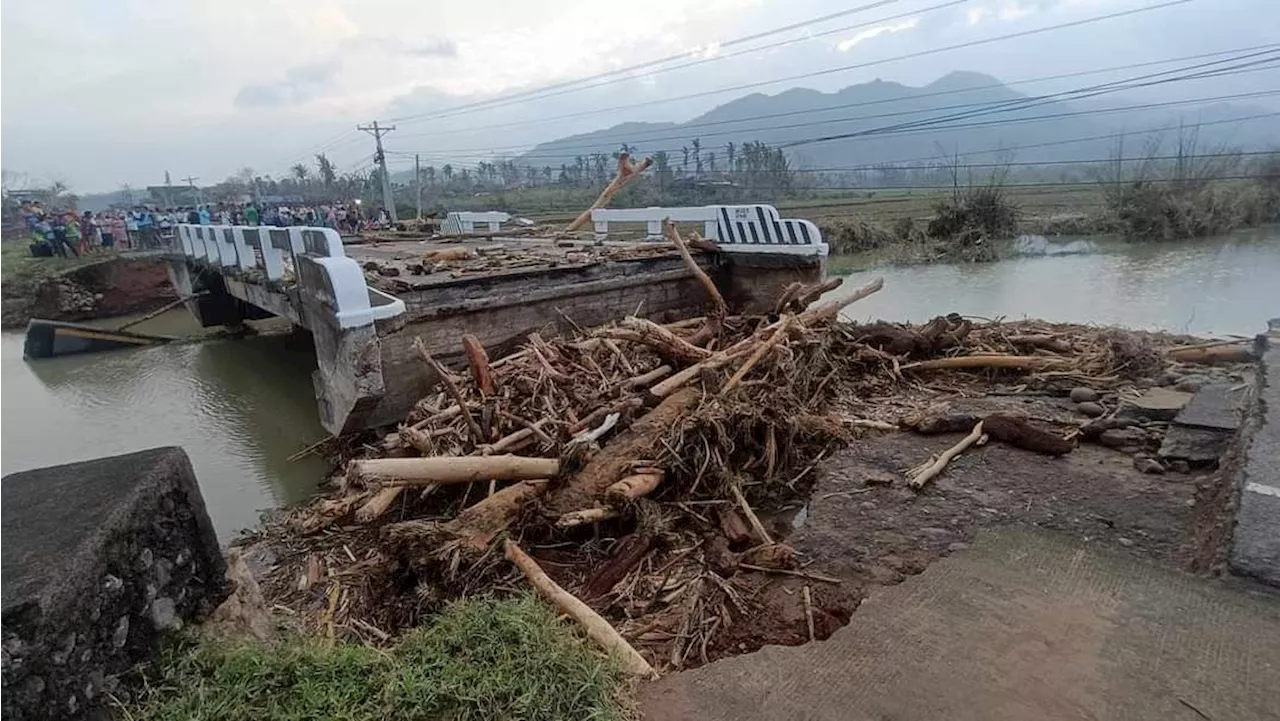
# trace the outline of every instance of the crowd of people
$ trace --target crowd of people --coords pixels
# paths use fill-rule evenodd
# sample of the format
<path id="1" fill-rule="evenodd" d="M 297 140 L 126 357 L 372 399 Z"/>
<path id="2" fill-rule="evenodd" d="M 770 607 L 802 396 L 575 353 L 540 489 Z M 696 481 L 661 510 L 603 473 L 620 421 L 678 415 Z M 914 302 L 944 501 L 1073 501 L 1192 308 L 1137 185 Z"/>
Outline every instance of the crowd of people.
<path id="1" fill-rule="evenodd" d="M 178 224 L 269 226 L 297 226 L 328 227 L 347 234 L 382 226 L 389 222 L 385 210 L 372 217 L 366 217 L 358 203 L 309 205 L 295 204 L 216 203 L 185 207 L 160 208 L 148 206 L 92 212 L 61 209 L 46 211 L 38 201 L 23 201 L 19 210 L 21 220 L 31 237 L 31 253 L 37 256 L 78 256 L 112 248 L 133 249 L 157 248 L 170 235 Z"/>

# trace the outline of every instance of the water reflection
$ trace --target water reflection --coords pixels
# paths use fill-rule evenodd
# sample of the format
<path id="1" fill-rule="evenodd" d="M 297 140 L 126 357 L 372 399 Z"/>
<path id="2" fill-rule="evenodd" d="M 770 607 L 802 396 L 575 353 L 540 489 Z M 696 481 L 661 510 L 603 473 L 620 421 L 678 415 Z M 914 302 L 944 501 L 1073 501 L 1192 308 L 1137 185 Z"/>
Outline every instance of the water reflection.
<path id="1" fill-rule="evenodd" d="M 291 453 L 323 436 L 318 420 L 310 382 L 311 352 L 280 336 L 179 344 L 26 363 L 22 358 L 22 337 L 13 333 L 3 335 L 3 473 L 165 445 L 181 445 L 190 456 L 220 538 L 225 542 L 239 529 L 253 526 L 259 510 L 300 500 L 313 492 L 325 469 L 321 460 L 285 461 Z"/>
<path id="2" fill-rule="evenodd" d="M 1084 322 L 1195 333 L 1231 333 L 1249 335 L 1265 330 L 1266 318 L 1276 315 L 1280 281 L 1280 229 L 1270 228 L 1234 234 L 1217 239 L 1155 244 L 1133 244 L 1098 241 L 1098 253 L 1015 258 L 988 264 L 942 265 L 890 268 L 852 273 L 832 297 L 847 293 L 875 275 L 885 276 L 885 289 L 849 308 L 845 315 L 854 320 L 877 319 L 919 321 L 947 312 L 986 317 L 1041 318 L 1056 321 Z M 833 273 L 844 263 L 857 264 L 856 259 L 835 259 Z"/>

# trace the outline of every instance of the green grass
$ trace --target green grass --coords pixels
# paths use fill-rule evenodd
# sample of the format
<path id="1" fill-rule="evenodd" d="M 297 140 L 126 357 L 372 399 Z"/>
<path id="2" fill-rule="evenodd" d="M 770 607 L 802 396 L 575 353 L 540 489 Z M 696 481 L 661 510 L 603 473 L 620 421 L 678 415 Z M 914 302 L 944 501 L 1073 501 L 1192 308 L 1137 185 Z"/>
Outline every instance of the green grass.
<path id="1" fill-rule="evenodd" d="M 33 293 L 40 283 L 47 279 L 68 273 L 110 259 L 113 255 L 106 253 L 69 258 L 53 257 L 33 257 L 30 253 L 27 240 L 13 239 L 0 243 L 0 281 L 4 286 L 4 295 L 11 297 Z"/>
<path id="2" fill-rule="evenodd" d="M 284 721 L 322 719 L 357 721 L 380 719 L 468 721 L 486 719 L 580 719 L 619 720 L 623 717 L 615 698 L 621 683 L 618 669 L 557 618 L 548 607 L 530 595 L 508 600 L 470 600 L 453 603 L 428 626 L 410 632 L 388 649 L 340 644 L 329 646 L 310 640 L 295 639 L 272 647 L 211 641 L 189 642 L 169 650 L 153 671 L 139 702 L 124 710 L 126 718 L 154 721 Z"/>

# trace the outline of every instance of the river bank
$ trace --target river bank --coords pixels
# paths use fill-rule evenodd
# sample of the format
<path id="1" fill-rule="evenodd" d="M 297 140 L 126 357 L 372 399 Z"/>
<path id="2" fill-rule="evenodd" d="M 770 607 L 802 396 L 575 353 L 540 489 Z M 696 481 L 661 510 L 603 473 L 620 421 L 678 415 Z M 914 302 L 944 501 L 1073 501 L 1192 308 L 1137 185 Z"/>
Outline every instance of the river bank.
<path id="1" fill-rule="evenodd" d="M 0 327 L 9 330 L 23 329 L 31 318 L 66 321 L 80 321 L 114 317 L 156 309 L 177 298 L 163 261 L 126 258 L 115 252 L 75 258 L 32 257 L 22 241 L 4 241 L 3 249 L 2 305 L 0 309 Z"/>
<path id="2" fill-rule="evenodd" d="M 863 595 L 915 573 L 934 559 L 961 549 L 969 535 L 987 523 L 1093 519 L 1056 526 L 1067 533 L 1104 538 L 1106 543 L 1170 564 L 1180 564 L 1202 549 L 1199 558 L 1212 558 L 1221 541 L 1188 543 L 1184 555 L 1180 539 L 1195 532 L 1212 539 L 1215 518 L 1208 501 L 1199 504 L 1199 488 L 1216 489 L 1211 472 L 1169 469 L 1162 476 L 1142 472 L 1133 466 L 1136 454 L 1157 452 L 1163 426 L 1148 420 L 1128 439 L 1137 450 L 1085 442 L 1053 467 L 1082 492 L 1069 497 L 1042 496 L 1044 460 L 996 442 L 962 454 L 922 495 L 896 482 L 882 488 L 866 478 L 883 478 L 953 445 L 963 433 L 929 437 L 911 432 L 866 431 L 849 459 L 850 450 L 824 455 L 796 484 L 806 495 L 759 505 L 767 530 L 800 551 L 816 555 L 827 521 L 817 521 L 834 504 L 850 504 L 864 517 L 856 547 L 846 555 L 862 564 L 848 568 L 814 566 L 797 569 L 813 577 L 741 569 L 726 580 L 736 596 L 740 600 L 749 613 L 731 618 L 732 627 L 712 632 L 709 624 L 691 651 L 691 664 L 701 663 L 701 639 L 709 633 L 708 658 L 741 653 L 757 644 L 808 641 L 806 606 L 813 611 L 815 636 L 823 636 L 844 624 Z M 297 428 L 298 422 L 315 421 L 314 401 L 305 375 L 311 361 L 306 351 L 297 354 L 300 366 L 269 378 L 263 375 L 278 367 L 284 338 L 210 342 L 173 355 L 177 347 L 115 354 L 120 377 L 140 388 L 153 376 L 167 379 L 159 395 L 105 392 L 96 389 L 102 355 L 91 368 L 70 363 L 60 371 L 56 387 L 47 385 L 49 373 L 30 374 L 40 366 L 16 362 L 6 355 L 6 383 L 27 386 L 28 375 L 44 390 L 29 408 L 58 408 L 71 402 L 75 410 L 34 428 L 20 442 L 6 434 L 6 452 L 18 445 L 49 448 L 52 459 L 65 460 L 65 446 L 45 442 L 75 425 L 69 418 L 101 416 L 105 435 L 144 441 L 161 431 L 189 449 L 221 536 L 229 541 L 235 529 L 251 526 L 257 508 L 295 504 L 311 497 L 327 466 L 314 456 L 290 463 L 283 459 L 323 435 Z M 938 265 L 888 270 L 885 289 L 858 302 L 846 315 L 926 321 L 941 308 L 990 317 L 1017 314 L 1019 304 L 1056 319 L 1099 321 L 1196 333 L 1259 331 L 1257 308 L 1265 306 L 1277 252 L 1271 239 L 1242 240 L 1239 236 L 1175 247 L 1162 259 L 1150 246 L 1091 246 L 1086 254 L 1052 254 L 982 265 Z M 345 643 L 397 645 L 396 628 L 379 615 L 359 613 L 368 586 L 364 575 L 378 565 L 367 552 L 384 544 L 380 525 L 366 530 L 341 515 L 310 537 L 291 534 L 269 555 L 270 542 L 252 551 L 252 563 L 269 575 L 262 576 L 266 593 L 276 599 L 284 588 L 297 597 L 280 601 L 303 612 L 278 612 L 274 620 L 291 629 L 319 617 L 322 637 L 328 635 L 325 611 L 332 606 L 338 647 L 330 659 L 350 658 Z M 1022 408 L 1030 416 L 1062 420 L 1064 431 L 1088 421 L 1061 387 L 1047 395 L 1045 389 L 1022 388 L 1024 377 L 997 375 L 998 386 L 981 376 L 973 390 L 956 380 L 970 376 L 955 372 L 925 383 L 933 389 L 911 402 L 930 404 L 950 395 L 995 391 L 1002 410 Z M 577 557 L 531 535 L 528 548 L 552 578 L 576 590 L 599 564 L 624 550 L 625 527 L 603 526 L 608 532 L 587 542 L 588 555 Z M 398 600 L 387 612 L 425 622 L 446 607 L 448 597 L 416 583 L 413 575 L 397 575 L 403 561 L 392 554 L 380 571 L 391 574 Z M 423 502 L 433 509 L 427 518 L 443 515 L 464 502 L 450 493 L 413 498 L 387 508 L 387 523 L 410 519 Z M 853 395 L 870 404 L 871 412 L 852 405 L 839 411 L 868 421 L 883 402 L 899 396 L 891 377 L 872 374 L 875 383 Z M 682 560 L 654 598 L 679 593 L 659 607 L 669 611 L 670 623 L 682 617 L 673 607 L 690 601 L 690 575 Z M 225 665 L 263 662 L 260 656 L 204 655 L 185 666 L 198 676 Z M 655 570 L 688 546 L 680 532 L 659 534 L 666 544 L 649 556 Z M 680 629 L 661 627 L 636 645 L 657 648 L 657 662 L 670 657 L 665 651 Z M 1152 500 L 1152 512 L 1133 516 L 1113 512 L 1129 508 L 1133 494 Z M 1123 405 L 1122 388 L 1105 389 L 1098 395 L 1106 410 Z M 717 527 L 716 504 L 682 501 Z M 191 412 L 155 400 L 185 398 L 196 414 L 192 423 L 173 423 Z M 611 620 L 627 599 L 613 596 L 601 600 Z M 776 469 L 786 482 L 810 467 L 801 457 L 798 467 Z M 857 274 L 831 296 L 838 299 L 868 279 Z M 708 594 L 725 593 L 711 576 L 698 575 Z M 932 535 L 923 541 L 901 532 L 904 525 Z M 945 521 L 909 515 L 934 508 Z M 1120 283 L 1113 296 L 1097 293 L 1097 287 Z M 746 484 L 749 503 L 756 504 L 757 484 Z M 1045 293 L 1045 286 L 1077 290 L 1068 293 Z M 1223 376 L 1234 387 L 1248 376 Z M 869 472 L 865 453 L 882 466 Z M 501 572 L 500 549 L 489 560 Z M 1030 501 L 1037 512 L 1029 517 L 1021 510 Z M 323 550 L 306 545 L 328 539 Z M 992 468 L 1016 471 L 992 476 Z M 695 516 L 679 516 L 701 528 Z M 815 579 L 842 578 L 838 585 Z M 83 393 L 100 402 L 78 400 Z"/>
<path id="3" fill-rule="evenodd" d="M 1228 492 L 1232 432 L 1214 435 L 1214 450 L 1186 449 L 1172 420 L 1197 392 L 1224 393 L 1243 408 L 1253 395 L 1249 344 L 1205 349 L 1194 338 L 1045 323 L 981 323 L 940 316 L 927 324 L 804 326 L 750 372 L 723 369 L 686 377 L 699 392 L 661 402 L 649 415 L 605 423 L 597 450 L 571 451 L 559 423 L 493 428 L 495 454 L 482 459 L 513 469 L 520 459 L 568 463 L 570 471 L 547 483 L 502 481 L 488 491 L 428 473 L 375 475 L 373 464 L 447 460 L 475 422 L 529 416 L 525 394 L 548 394 L 544 408 L 561 408 L 566 396 L 523 384 L 532 363 L 550 372 L 579 362 L 622 375 L 620 360 L 601 344 L 598 330 L 581 339 L 543 341 L 491 363 L 494 384 L 505 391 L 486 402 L 481 391 L 483 373 L 452 381 L 478 412 L 470 423 L 443 407 L 455 393 L 428 396 L 415 423 L 358 455 L 375 458 L 336 480 L 320 498 L 275 516 L 260 531 L 236 542 L 232 554 L 254 570 L 252 584 L 275 623 L 304 638 L 336 638 L 328 658 L 348 658 L 369 646 L 388 648 L 393 659 L 404 641 L 456 613 L 453 599 L 486 596 L 521 603 L 523 585 L 502 560 L 504 550 L 533 584 L 564 610 L 564 594 L 578 597 L 593 617 L 613 627 L 625 646 L 616 663 L 667 674 L 777 644 L 799 645 L 826 638 L 852 620 L 862 599 L 958 552 L 985 526 L 1025 524 L 1207 576 L 1223 570 L 1229 540 L 1231 493 Z M 580 493 L 603 459 L 638 492 L 622 503 L 589 499 Z M 624 344 L 629 374 L 663 361 Z M 646 446 L 653 413 L 662 416 L 660 442 Z M 1196 364 L 1209 351 L 1229 353 L 1225 365 Z M 604 511 L 583 522 L 566 522 L 577 507 Z M 798 389 L 805 402 L 797 414 L 788 401 Z M 289 703 L 304 703 L 304 691 L 289 690 Z M 223 663 L 205 654 L 204 674 Z M 735 392 L 725 388 L 728 376 L 742 380 Z"/>

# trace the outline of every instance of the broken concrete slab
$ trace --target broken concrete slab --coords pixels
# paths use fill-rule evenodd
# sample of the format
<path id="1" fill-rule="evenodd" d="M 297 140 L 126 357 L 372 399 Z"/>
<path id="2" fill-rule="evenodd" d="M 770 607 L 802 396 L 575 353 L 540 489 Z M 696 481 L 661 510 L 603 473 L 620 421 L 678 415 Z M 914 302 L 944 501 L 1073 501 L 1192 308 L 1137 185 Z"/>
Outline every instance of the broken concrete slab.
<path id="1" fill-rule="evenodd" d="M 675 721 L 736 721 L 806 719 L 811 721 L 1053 719 L 1274 719 L 1274 690 L 1280 683 L 1280 608 L 1273 597 L 1233 585 L 1161 569 L 1086 542 L 1008 527 L 988 534 L 901 584 L 877 590 L 864 602 L 849 623 L 824 642 L 795 647 L 772 647 L 668 676 L 639 690 L 640 706 L 645 718 Z"/>
<path id="2" fill-rule="evenodd" d="M 1244 407 L 1249 396 L 1248 388 L 1219 382 L 1203 386 L 1182 409 L 1173 420 L 1177 425 L 1224 430 L 1235 432 L 1240 426 Z"/>
<path id="3" fill-rule="evenodd" d="M 205 614 L 225 596 L 225 564 L 188 458 L 181 448 L 170 447 L 11 474 L 0 483 L 3 506 L 3 717 L 77 719 L 99 712 L 116 687 L 119 675 L 149 657 L 161 635 Z"/>
<path id="4" fill-rule="evenodd" d="M 1183 460 L 1193 465 L 1203 466 L 1216 464 L 1226 451 L 1232 437 L 1232 432 L 1218 429 L 1189 427 L 1174 425 L 1167 430 L 1157 455 L 1163 460 Z"/>
<path id="5" fill-rule="evenodd" d="M 1117 415 L 1125 417 L 1133 417 L 1151 420 L 1172 421 L 1191 400 L 1194 394 L 1156 386 L 1147 390 L 1136 396 L 1124 398 Z"/>

